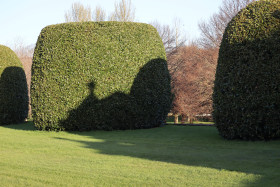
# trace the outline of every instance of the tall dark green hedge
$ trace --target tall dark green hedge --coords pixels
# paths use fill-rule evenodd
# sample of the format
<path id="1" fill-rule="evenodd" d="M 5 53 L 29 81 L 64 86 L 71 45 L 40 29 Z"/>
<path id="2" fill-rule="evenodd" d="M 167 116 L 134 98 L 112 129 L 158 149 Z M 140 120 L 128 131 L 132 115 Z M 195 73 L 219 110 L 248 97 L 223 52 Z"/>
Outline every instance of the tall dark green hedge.
<path id="1" fill-rule="evenodd" d="M 27 118 L 28 112 L 28 91 L 26 78 L 24 70 L 22 65 L 19 59 L 15 53 L 9 48 L 0 44 L 0 125 L 4 125 L 23 122 Z"/>
<path id="2" fill-rule="evenodd" d="M 33 116 L 35 125 L 39 130 L 81 130 L 102 129 L 106 130 L 147 128 L 160 126 L 166 117 L 171 105 L 170 76 L 167 67 L 165 52 L 161 39 L 155 28 L 147 24 L 135 23 L 107 22 L 84 22 L 82 23 L 68 23 L 48 26 L 42 30 L 37 42 L 33 59 L 31 92 Z"/>
<path id="3" fill-rule="evenodd" d="M 261 0 L 247 6 L 247 7 L 239 12 L 237 16 L 233 18 L 226 28 L 220 48 L 213 98 L 214 106 L 214 110 L 213 114 L 218 131 L 224 138 L 231 139 L 258 140 L 280 138 L 280 0 Z"/>

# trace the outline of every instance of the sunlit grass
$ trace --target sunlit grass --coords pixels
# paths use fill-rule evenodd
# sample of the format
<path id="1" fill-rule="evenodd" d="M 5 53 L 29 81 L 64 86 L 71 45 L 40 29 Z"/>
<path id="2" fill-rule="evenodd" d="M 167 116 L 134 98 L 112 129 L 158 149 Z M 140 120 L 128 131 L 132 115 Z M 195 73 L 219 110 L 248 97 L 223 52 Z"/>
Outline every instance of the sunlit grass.
<path id="1" fill-rule="evenodd" d="M 47 132 L 35 131 L 31 123 L 0 127 L 0 186 L 208 186 L 279 186 L 280 170 L 280 141 L 260 142 L 227 141 L 222 139 L 214 127 L 167 126 L 159 128 L 129 131 L 97 131 L 73 133 L 63 132 Z"/>
<path id="2" fill-rule="evenodd" d="M 193 120 L 193 125 L 199 124 L 212 125 L 215 123 L 211 121 L 201 121 L 195 120 L 194 122 Z M 168 116 L 166 120 L 166 123 L 169 124 L 174 124 L 174 116 Z M 176 125 L 180 125 L 182 123 L 181 119 L 182 121 L 182 117 L 180 115 L 178 118 L 178 122 L 180 122 Z M 184 124 L 186 124 L 189 122 L 184 122 Z"/>

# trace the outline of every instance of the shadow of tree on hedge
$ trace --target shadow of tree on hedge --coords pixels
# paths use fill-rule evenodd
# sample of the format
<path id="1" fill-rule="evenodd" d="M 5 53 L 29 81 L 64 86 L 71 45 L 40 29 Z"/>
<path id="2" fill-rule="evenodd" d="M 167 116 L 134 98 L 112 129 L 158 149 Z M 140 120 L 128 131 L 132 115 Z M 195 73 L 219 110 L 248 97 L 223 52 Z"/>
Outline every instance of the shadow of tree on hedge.
<path id="1" fill-rule="evenodd" d="M 1 75 L 0 80 L 0 125 L 5 125 L 18 123 L 22 122 L 27 118 L 28 114 L 28 103 L 29 99 L 28 94 L 28 90 L 25 72 L 24 72 L 23 68 L 22 68 L 15 66 L 11 66 L 6 68 L 5 68 Z"/>
<path id="2" fill-rule="evenodd" d="M 158 127 L 162 125 L 170 109 L 172 96 L 171 93 L 170 78 L 167 67 L 166 61 L 162 59 L 153 59 L 142 67 L 134 80 L 129 95 L 122 92 L 116 92 L 109 96 L 103 99 L 98 99 L 94 93 L 95 86 L 95 82 L 88 83 L 88 87 L 90 93 L 78 107 L 68 112 L 68 118 L 60 122 L 61 126 L 70 131 L 83 131 L 96 129 L 105 130 L 115 130 L 136 129 Z"/>
<path id="3" fill-rule="evenodd" d="M 130 97 L 122 92 L 118 92 L 104 99 L 100 100 L 95 96 L 94 92 L 95 84 L 94 82 L 90 82 L 88 85 L 90 91 L 90 95 L 75 109 L 71 110 L 69 113 L 69 117 L 65 120 L 61 122 L 63 127 L 67 130 L 81 131 L 85 131 L 95 129 L 109 130 L 118 129 L 127 129 L 134 122 L 130 121 L 134 118 L 130 115 L 134 115 L 133 111 L 129 107 L 132 101 Z M 121 118 L 127 117 L 128 114 L 131 119 L 126 121 L 126 120 Z M 109 120 L 105 117 L 110 116 Z M 110 105 L 114 102 L 114 106 Z M 105 112 L 107 114 L 104 118 Z"/>
<path id="4" fill-rule="evenodd" d="M 272 186 L 276 184 L 280 176 L 280 167 L 279 163 L 280 153 L 280 141 L 260 142 L 228 141 L 221 138 L 218 133 L 215 127 L 178 127 L 166 126 L 160 128 L 136 130 L 132 131 L 120 131 L 106 132 L 102 131 L 88 132 L 71 132 L 79 136 L 84 136 L 83 140 L 60 138 L 55 138 L 64 141 L 78 142 L 77 146 L 81 146 L 93 150 L 98 150 L 100 154 L 113 155 L 118 155 L 170 163 L 192 166 L 198 166 L 208 168 L 213 168 L 222 171 L 224 170 L 256 175 L 256 180 L 247 181 L 240 179 L 240 185 L 247 186 Z M 228 185 L 232 182 L 229 178 Z M 96 139 L 101 140 L 97 142 Z"/>

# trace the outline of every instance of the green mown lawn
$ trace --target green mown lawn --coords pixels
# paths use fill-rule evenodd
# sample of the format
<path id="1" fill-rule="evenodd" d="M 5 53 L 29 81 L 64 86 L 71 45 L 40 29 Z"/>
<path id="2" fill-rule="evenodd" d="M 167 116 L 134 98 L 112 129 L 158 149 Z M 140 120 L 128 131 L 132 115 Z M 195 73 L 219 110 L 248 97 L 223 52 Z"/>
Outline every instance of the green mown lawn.
<path id="1" fill-rule="evenodd" d="M 197 124 L 201 124 L 212 125 L 215 123 L 210 121 L 209 122 L 207 121 L 208 122 L 204 121 L 193 121 L 193 125 Z M 167 116 L 166 123 L 172 125 L 170 124 L 174 124 L 174 116 L 169 116 L 168 118 Z M 178 118 L 179 122 L 178 125 L 180 125 L 182 121 L 181 122 L 182 117 L 180 115 Z M 184 122 L 186 124 L 189 122 L 186 122 L 188 121 Z"/>
<path id="2" fill-rule="evenodd" d="M 280 186 L 280 140 L 265 142 L 226 141 L 219 136 L 215 127 L 167 126 L 159 128 L 141 130 L 113 131 L 109 132 L 103 131 L 79 132 L 43 132 L 34 130 L 31 122 L 23 124 L 6 126 L 0 126 L 0 186 L 129 186 L 229 186 Z"/>

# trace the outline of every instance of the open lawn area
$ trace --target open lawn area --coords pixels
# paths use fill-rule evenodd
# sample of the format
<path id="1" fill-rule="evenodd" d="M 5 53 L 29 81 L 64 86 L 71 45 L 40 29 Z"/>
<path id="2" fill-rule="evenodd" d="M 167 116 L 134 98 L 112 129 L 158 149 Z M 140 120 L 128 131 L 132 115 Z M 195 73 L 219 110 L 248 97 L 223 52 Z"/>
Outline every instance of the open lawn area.
<path id="1" fill-rule="evenodd" d="M 0 126 L 0 186 L 129 186 L 227 186 L 280 186 L 280 140 L 265 142 L 228 141 L 221 138 L 215 127 L 174 126 L 170 125 L 153 129 L 118 131 L 64 132 L 45 132 L 33 130 L 32 122 L 23 124 L 6 126 Z"/>

